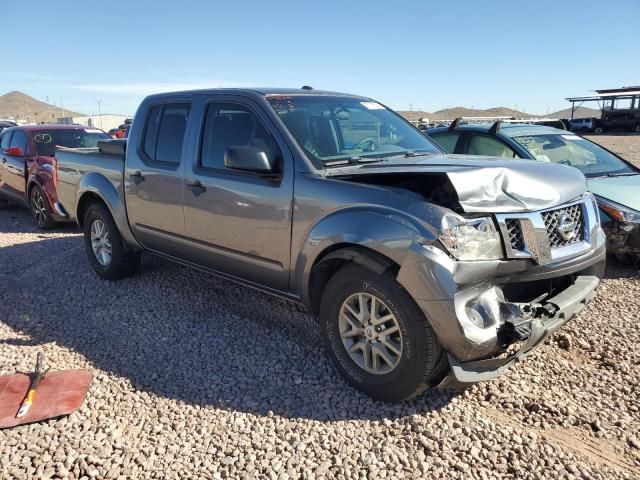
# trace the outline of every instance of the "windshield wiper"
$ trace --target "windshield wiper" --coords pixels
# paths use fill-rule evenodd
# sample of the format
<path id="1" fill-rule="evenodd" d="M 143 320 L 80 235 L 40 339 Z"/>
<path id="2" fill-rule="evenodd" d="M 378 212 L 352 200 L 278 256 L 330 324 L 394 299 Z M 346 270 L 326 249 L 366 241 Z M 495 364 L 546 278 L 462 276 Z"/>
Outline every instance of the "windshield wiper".
<path id="1" fill-rule="evenodd" d="M 618 173 L 609 173 L 605 175 L 608 177 L 629 176 L 637 175 L 640 173 L 636 172 L 622 172 Z"/>
<path id="2" fill-rule="evenodd" d="M 330 167 L 336 167 L 340 166 L 360 164 L 381 162 L 386 160 L 386 158 L 364 157 L 357 156 L 353 156 L 348 158 L 325 162 L 323 165 L 325 168 Z"/>

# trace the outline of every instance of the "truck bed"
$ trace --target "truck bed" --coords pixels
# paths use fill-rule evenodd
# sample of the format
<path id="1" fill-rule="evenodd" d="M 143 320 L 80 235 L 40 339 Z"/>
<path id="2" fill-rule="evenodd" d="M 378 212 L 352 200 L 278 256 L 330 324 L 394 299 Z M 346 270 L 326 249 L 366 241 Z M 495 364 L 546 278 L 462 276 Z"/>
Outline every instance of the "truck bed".
<path id="1" fill-rule="evenodd" d="M 109 148 L 111 142 L 99 142 L 99 147 L 89 148 L 71 148 L 57 147 L 56 152 L 58 175 L 58 200 L 71 219 L 75 218 L 78 187 L 83 178 L 88 175 L 99 175 L 105 177 L 121 193 L 124 164 L 124 148 L 119 145 L 115 148 Z"/>

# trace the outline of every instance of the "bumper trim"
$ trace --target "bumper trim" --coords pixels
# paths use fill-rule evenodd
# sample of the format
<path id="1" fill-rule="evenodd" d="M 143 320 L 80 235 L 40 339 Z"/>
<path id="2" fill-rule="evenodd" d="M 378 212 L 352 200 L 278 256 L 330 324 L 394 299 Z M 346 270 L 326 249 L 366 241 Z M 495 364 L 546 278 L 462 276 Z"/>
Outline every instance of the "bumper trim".
<path id="1" fill-rule="evenodd" d="M 553 316 L 543 319 L 536 318 L 531 321 L 531 333 L 525 344 L 520 350 L 505 358 L 494 358 L 465 362 L 459 362 L 449 353 L 447 354 L 451 372 L 438 384 L 438 388 L 459 388 L 474 383 L 490 380 L 499 376 L 514 364 L 524 359 L 552 333 L 585 308 L 595 295 L 595 291 L 599 283 L 599 278 L 595 276 L 579 276 L 574 284 L 545 302 L 552 305 L 558 309 Z"/>

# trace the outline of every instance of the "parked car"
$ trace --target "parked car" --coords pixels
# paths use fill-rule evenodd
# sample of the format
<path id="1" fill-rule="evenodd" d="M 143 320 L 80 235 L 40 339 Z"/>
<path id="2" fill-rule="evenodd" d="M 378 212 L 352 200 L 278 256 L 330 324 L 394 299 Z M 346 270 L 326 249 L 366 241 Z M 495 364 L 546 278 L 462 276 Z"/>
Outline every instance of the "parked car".
<path id="1" fill-rule="evenodd" d="M 563 130 L 533 125 L 488 123 L 456 125 L 452 128 L 429 129 L 428 135 L 449 153 L 479 155 L 493 155 L 509 158 L 519 158 L 571 166 L 580 170 L 587 177 L 589 190 L 595 194 L 599 206 L 602 225 L 607 234 L 609 251 L 621 258 L 631 255 L 637 256 L 640 252 L 640 170 L 619 156 L 601 146 L 581 137 Z"/>
<path id="2" fill-rule="evenodd" d="M 370 98 L 304 89 L 260 90 L 206 90 L 155 95 L 141 102 L 127 139 L 102 142 L 93 152 L 66 150 L 57 152 L 60 179 L 59 200 L 64 210 L 83 228 L 88 261 L 100 278 L 117 279 L 134 273 L 143 250 L 303 304 L 319 316 L 323 341 L 338 370 L 352 385 L 376 399 L 398 401 L 415 396 L 430 385 L 452 386 L 492 379 L 527 355 L 592 300 L 604 268 L 605 242 L 593 196 L 587 192 L 584 176 L 576 169 L 544 163 L 473 157 L 450 158 L 405 119 Z M 500 356 L 512 345 L 513 353 Z"/>
<path id="3" fill-rule="evenodd" d="M 584 133 L 593 132 L 596 127 L 596 119 L 592 118 L 577 118 L 571 120 L 571 130 L 580 132 Z"/>
<path id="4" fill-rule="evenodd" d="M 58 222 L 64 222 L 68 218 L 61 212 L 57 199 L 57 163 L 55 157 L 55 147 L 95 147 L 98 141 L 110 138 L 100 130 L 73 125 L 43 124 L 7 128 L 0 135 L 0 157 L 2 161 L 0 165 L 0 207 L 7 207 L 10 203 L 23 204 L 29 207 L 39 227 L 45 229 L 51 228 Z"/>
<path id="5" fill-rule="evenodd" d="M 1 133 L 4 129 L 12 127 L 17 126 L 17 124 L 11 121 L 7 120 L 0 120 L 0 131 Z"/>

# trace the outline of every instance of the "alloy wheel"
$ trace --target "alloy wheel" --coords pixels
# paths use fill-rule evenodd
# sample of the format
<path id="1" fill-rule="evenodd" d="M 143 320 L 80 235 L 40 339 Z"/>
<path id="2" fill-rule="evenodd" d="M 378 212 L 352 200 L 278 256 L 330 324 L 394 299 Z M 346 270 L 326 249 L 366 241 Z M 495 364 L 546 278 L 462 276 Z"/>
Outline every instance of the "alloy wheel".
<path id="1" fill-rule="evenodd" d="M 339 330 L 343 345 L 350 357 L 359 367 L 368 372 L 379 375 L 386 374 L 395 369 L 400 361 L 403 347 L 402 334 L 399 323 L 396 317 L 382 300 L 369 293 L 359 292 L 348 297 L 341 306 L 339 316 Z"/>
<path id="2" fill-rule="evenodd" d="M 46 211 L 45 200 L 41 192 L 38 188 L 34 188 L 32 192 L 31 199 L 31 206 L 32 214 L 36 221 L 41 228 L 46 222 L 47 213 Z"/>
<path id="3" fill-rule="evenodd" d="M 109 237 L 109 233 L 105 224 L 102 220 L 96 219 L 91 226 L 91 244 L 94 255 L 97 261 L 103 266 L 108 266 L 112 257 L 112 246 Z"/>

